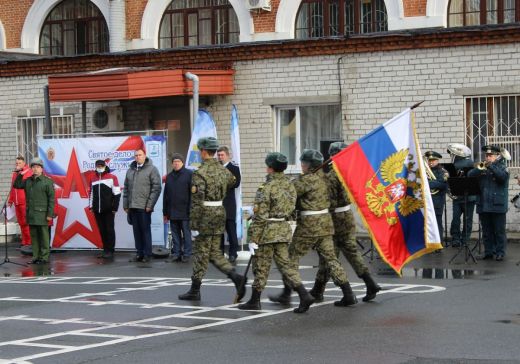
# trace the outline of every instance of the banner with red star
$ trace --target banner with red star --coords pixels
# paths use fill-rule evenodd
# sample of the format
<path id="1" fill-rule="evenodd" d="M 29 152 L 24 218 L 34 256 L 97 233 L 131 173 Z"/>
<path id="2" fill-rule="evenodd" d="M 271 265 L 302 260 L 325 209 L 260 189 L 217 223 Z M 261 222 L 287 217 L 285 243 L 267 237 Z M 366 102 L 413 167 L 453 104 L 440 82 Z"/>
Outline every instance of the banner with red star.
<path id="1" fill-rule="evenodd" d="M 119 184 L 123 189 L 126 173 L 130 165 L 134 160 L 134 152 L 138 149 L 145 150 L 149 159 L 158 169 L 162 176 L 166 175 L 166 136 L 155 136 L 93 137 L 86 138 L 38 139 L 39 155 L 44 162 L 44 172 L 55 182 L 56 197 L 55 216 L 51 238 L 51 244 L 53 248 L 67 249 L 72 248 L 102 248 L 102 240 L 93 214 L 89 208 L 89 176 L 95 173 L 95 160 L 104 160 L 111 171 L 119 180 Z M 128 225 L 121 198 L 119 209 L 115 217 L 116 243 L 116 249 L 135 249 L 131 226 Z M 165 246 L 164 227 L 162 212 L 162 195 L 155 206 L 152 215 L 152 245 Z"/>

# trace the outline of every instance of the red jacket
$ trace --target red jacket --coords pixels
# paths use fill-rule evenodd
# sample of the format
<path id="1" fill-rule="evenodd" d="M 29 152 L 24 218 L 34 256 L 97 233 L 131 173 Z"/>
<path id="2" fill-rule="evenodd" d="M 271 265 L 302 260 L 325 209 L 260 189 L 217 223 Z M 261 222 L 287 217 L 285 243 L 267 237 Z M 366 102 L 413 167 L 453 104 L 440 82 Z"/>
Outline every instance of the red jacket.
<path id="1" fill-rule="evenodd" d="M 25 205 L 26 203 L 25 194 L 25 190 L 23 189 L 18 189 L 12 188 L 11 191 L 8 202 L 10 204 L 14 203 L 16 205 Z M 23 175 L 22 179 L 25 180 L 33 175 L 32 170 L 28 165 L 25 165 L 22 169 L 21 174 Z M 13 172 L 12 177 L 12 184 L 16 178 L 18 174 L 18 172 Z"/>

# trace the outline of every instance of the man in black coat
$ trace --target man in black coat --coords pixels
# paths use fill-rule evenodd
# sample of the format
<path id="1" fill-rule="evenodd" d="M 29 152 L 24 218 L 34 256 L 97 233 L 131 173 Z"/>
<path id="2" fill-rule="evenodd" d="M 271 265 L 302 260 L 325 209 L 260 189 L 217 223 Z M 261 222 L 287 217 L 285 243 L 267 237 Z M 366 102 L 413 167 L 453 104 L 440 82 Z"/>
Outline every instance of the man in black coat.
<path id="1" fill-rule="evenodd" d="M 165 222 L 169 221 L 171 232 L 173 245 L 172 250 L 172 262 L 178 261 L 188 262 L 192 254 L 192 238 L 189 225 L 189 215 L 191 200 L 191 193 L 192 171 L 184 167 L 184 157 L 180 154 L 174 153 L 172 157 L 172 171 L 167 175 L 163 195 L 163 214 Z"/>
<path id="2" fill-rule="evenodd" d="M 442 218 L 444 210 L 444 206 L 446 201 L 446 194 L 448 186 L 447 180 L 449 176 L 448 172 L 440 165 L 439 161 L 442 157 L 442 155 L 434 151 L 427 151 L 424 156 L 427 160 L 429 166 L 435 178 L 429 178 L 428 181 L 431 193 L 440 237 L 442 242 L 443 236 L 443 227 Z"/>
<path id="3" fill-rule="evenodd" d="M 229 244 L 229 250 L 228 254 L 230 263 L 234 263 L 237 257 L 238 243 L 236 228 L 236 213 L 237 207 L 236 208 L 235 190 L 240 186 L 241 176 L 239 167 L 230 160 L 230 152 L 228 146 L 221 146 L 217 151 L 217 157 L 221 164 L 233 174 L 235 178 L 235 184 L 228 191 L 223 201 L 223 204 L 226 211 L 226 226 L 225 226 Z M 221 249 L 224 253 L 224 233 L 221 238 Z"/>

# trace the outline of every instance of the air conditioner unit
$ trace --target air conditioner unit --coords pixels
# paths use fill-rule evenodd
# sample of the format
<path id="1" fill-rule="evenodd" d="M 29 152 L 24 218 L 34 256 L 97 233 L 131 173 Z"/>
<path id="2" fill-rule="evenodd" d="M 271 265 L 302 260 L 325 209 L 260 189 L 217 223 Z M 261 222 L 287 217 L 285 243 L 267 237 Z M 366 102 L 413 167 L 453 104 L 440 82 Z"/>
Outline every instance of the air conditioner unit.
<path id="1" fill-rule="evenodd" d="M 261 9 L 262 10 L 271 11 L 271 0 L 244 0 L 246 1 L 246 5 L 249 10 Z"/>
<path id="2" fill-rule="evenodd" d="M 93 132 L 107 132 L 120 131 L 124 130 L 124 125 L 122 107 L 118 106 L 112 106 L 110 107 L 104 107 L 99 109 L 94 112 L 92 119 L 92 128 Z"/>

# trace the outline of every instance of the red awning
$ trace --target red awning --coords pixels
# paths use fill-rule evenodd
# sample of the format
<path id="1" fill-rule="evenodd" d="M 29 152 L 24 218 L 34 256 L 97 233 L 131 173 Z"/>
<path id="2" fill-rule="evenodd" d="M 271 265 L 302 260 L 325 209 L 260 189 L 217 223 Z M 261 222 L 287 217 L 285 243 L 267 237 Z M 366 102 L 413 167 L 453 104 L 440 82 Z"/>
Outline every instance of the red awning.
<path id="1" fill-rule="evenodd" d="M 50 98 L 50 102 L 87 101 L 127 100 L 169 96 L 192 95 L 192 82 L 183 77 L 186 72 L 191 72 L 199 77 L 199 95 L 233 95 L 233 70 L 214 70 L 164 69 L 160 70 L 151 68 L 116 68 L 89 72 L 48 76 Z"/>

